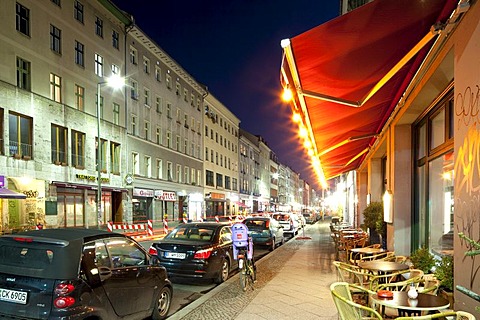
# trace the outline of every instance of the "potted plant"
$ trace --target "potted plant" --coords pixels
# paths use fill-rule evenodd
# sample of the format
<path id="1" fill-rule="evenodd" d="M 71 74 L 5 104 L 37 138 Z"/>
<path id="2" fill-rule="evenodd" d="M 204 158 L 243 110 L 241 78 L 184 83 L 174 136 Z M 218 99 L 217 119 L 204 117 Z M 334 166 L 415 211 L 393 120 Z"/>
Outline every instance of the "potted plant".
<path id="1" fill-rule="evenodd" d="M 453 306 L 453 294 L 454 274 L 454 270 L 453 257 L 448 255 L 444 255 L 436 267 L 434 273 L 436 277 L 440 282 L 440 293 L 449 301 L 451 306 Z"/>
<path id="2" fill-rule="evenodd" d="M 371 202 L 365 209 L 363 212 L 364 218 L 364 227 L 369 229 L 370 235 L 370 243 L 383 243 L 383 239 L 386 233 L 386 225 L 383 219 L 383 202 Z"/>
<path id="3" fill-rule="evenodd" d="M 429 274 L 431 269 L 435 266 L 435 260 L 434 255 L 430 253 L 429 249 L 423 246 L 413 252 L 410 257 L 410 261 L 412 262 L 414 268 L 422 270 L 425 274 Z"/>

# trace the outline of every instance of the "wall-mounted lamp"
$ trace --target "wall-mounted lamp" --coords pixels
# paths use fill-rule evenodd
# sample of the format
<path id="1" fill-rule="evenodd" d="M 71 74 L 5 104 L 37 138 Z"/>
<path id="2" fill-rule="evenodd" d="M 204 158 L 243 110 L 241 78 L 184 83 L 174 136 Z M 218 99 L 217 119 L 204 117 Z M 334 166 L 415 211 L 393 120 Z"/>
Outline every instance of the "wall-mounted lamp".
<path id="1" fill-rule="evenodd" d="M 384 217 L 384 219 L 385 223 L 392 223 L 393 221 L 393 195 L 391 191 L 390 190 L 386 190 L 383 196 Z"/>

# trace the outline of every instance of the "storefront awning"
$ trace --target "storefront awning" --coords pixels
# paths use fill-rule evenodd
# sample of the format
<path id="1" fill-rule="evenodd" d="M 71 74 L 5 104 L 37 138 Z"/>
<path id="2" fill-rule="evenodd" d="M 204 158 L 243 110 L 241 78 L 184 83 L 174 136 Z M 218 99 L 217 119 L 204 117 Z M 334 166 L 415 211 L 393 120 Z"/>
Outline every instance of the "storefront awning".
<path id="1" fill-rule="evenodd" d="M 20 193 L 4 188 L 0 188 L 0 198 L 5 199 L 26 199 L 26 195 L 22 193 Z"/>
<path id="2" fill-rule="evenodd" d="M 291 39 L 282 40 L 284 54 L 281 70 L 281 81 L 284 89 L 290 89 L 293 95 L 291 105 L 305 140 L 305 144 L 321 183 L 325 186 L 328 179 L 358 168 L 380 133 L 405 90 L 424 60 L 457 4 L 457 0 L 376 0 Z"/>

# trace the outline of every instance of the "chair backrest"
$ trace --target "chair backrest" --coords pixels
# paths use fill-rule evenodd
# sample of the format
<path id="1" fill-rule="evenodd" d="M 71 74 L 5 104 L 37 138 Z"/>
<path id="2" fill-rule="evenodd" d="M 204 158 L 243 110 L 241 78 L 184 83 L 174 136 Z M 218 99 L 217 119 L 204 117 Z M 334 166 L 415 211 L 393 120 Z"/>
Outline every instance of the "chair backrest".
<path id="1" fill-rule="evenodd" d="M 371 308 L 354 302 L 351 295 L 350 291 L 350 287 L 348 283 L 344 282 L 336 282 L 330 285 L 331 294 L 339 314 L 340 319 L 344 320 L 348 320 L 363 319 L 363 315 L 368 315 L 370 319 L 376 319 L 383 320 L 382 316 L 375 310 Z"/>
<path id="2" fill-rule="evenodd" d="M 421 282 L 422 287 L 418 289 L 420 293 L 426 293 L 434 295 L 437 295 L 441 282 L 440 280 L 436 279 L 426 278 L 422 277 L 422 284 Z"/>
<path id="3" fill-rule="evenodd" d="M 441 319 L 446 319 L 467 320 L 476 320 L 475 316 L 473 314 L 463 311 L 451 311 L 449 312 L 445 312 L 426 315 L 420 316 L 415 316 L 397 317 L 396 320 L 420 320 Z"/>
<path id="4" fill-rule="evenodd" d="M 357 266 L 342 262 L 338 261 L 333 261 L 333 264 L 336 265 L 338 278 L 345 282 L 355 283 L 356 284 L 364 287 L 368 287 L 371 280 L 375 275 L 371 274 Z"/>

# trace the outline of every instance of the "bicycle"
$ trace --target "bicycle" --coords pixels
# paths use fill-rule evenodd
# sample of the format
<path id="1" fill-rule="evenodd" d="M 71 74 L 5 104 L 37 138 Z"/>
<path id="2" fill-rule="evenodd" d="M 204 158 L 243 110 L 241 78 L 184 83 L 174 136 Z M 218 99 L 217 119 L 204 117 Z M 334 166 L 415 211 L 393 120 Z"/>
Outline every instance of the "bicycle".
<path id="1" fill-rule="evenodd" d="M 238 253 L 239 275 L 240 281 L 240 285 L 243 291 L 247 291 L 249 284 L 253 291 L 254 287 L 253 285 L 256 281 L 256 270 L 253 263 L 253 258 L 251 259 L 248 258 L 247 248 L 240 248 Z"/>
<path id="2" fill-rule="evenodd" d="M 250 286 L 253 290 L 253 285 L 256 280 L 256 269 L 254 264 L 253 251 L 253 243 L 252 239 L 248 234 L 248 229 L 246 225 L 242 223 L 235 223 L 232 227 L 232 233 L 233 247 L 234 259 L 238 261 L 240 284 L 243 291 L 246 291 L 250 282 Z"/>

